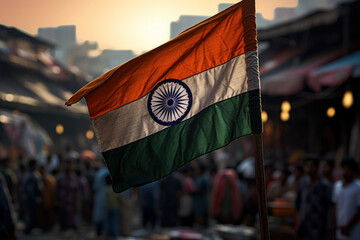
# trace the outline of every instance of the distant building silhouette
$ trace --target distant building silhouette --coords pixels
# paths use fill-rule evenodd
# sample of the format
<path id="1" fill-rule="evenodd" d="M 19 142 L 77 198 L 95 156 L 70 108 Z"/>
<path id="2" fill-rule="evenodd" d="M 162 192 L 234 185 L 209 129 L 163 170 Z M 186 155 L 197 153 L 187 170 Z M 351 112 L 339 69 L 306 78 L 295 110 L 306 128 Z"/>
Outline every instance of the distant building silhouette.
<path id="1" fill-rule="evenodd" d="M 174 38 L 176 36 L 185 30 L 203 21 L 209 17 L 207 16 L 203 16 L 187 15 L 183 15 L 181 16 L 180 16 L 179 20 L 175 22 L 171 22 L 170 29 L 170 39 Z"/>
<path id="2" fill-rule="evenodd" d="M 38 31 L 38 36 L 43 39 L 45 39 L 55 44 L 56 45 L 56 49 L 52 51 L 52 54 L 55 58 L 57 60 L 62 63 L 62 64 L 67 65 L 68 61 L 68 53 L 69 47 L 70 47 L 76 44 L 76 26 L 74 25 L 67 25 L 65 26 L 54 27 L 44 28 L 39 28 Z"/>
<path id="3" fill-rule="evenodd" d="M 302 16 L 318 10 L 335 8 L 338 5 L 342 3 L 357 1 L 355 0 L 315 0 L 317 1 L 311 0 L 298 0 L 298 5 L 294 8 L 276 8 L 274 11 L 274 20 L 268 20 L 263 17 L 261 13 L 256 13 L 256 19 L 257 27 L 261 29 L 261 28 L 265 28 L 294 19 L 294 18 Z M 218 5 L 218 11 L 220 12 L 233 5 L 228 3 L 222 3 Z"/>
<path id="4" fill-rule="evenodd" d="M 261 13 L 256 13 L 256 20 L 257 26 L 259 29 L 268 27 L 268 26 L 272 24 L 272 22 L 274 21 L 265 19 Z"/>
<path id="5" fill-rule="evenodd" d="M 263 17 L 261 13 L 256 13 L 256 19 L 257 27 L 260 28 L 265 28 L 269 26 L 272 22 L 271 20 L 268 20 Z M 220 12 L 224 10 L 233 5 L 232 3 L 220 3 L 218 6 L 218 12 Z"/>
<path id="6" fill-rule="evenodd" d="M 288 21 L 295 18 L 296 17 L 296 13 L 295 8 L 287 8 L 284 7 L 280 8 L 276 8 L 274 11 L 274 22 L 276 23 L 280 23 Z"/>
<path id="7" fill-rule="evenodd" d="M 218 12 L 220 12 L 233 5 L 234 4 L 226 3 L 220 3 L 218 6 Z"/>
<path id="8" fill-rule="evenodd" d="M 302 16 L 310 13 L 320 9 L 329 9 L 334 8 L 338 5 L 342 3 L 349 2 L 353 2 L 357 0 L 316 0 L 318 1 L 310 0 L 298 0 L 298 5 L 296 8 L 296 16 Z"/>
<path id="9" fill-rule="evenodd" d="M 104 63 L 105 68 L 109 68 L 106 70 L 109 70 L 131 59 L 135 57 L 135 55 L 133 51 L 131 50 L 115 50 L 105 49 L 107 50 L 103 50 L 101 55 L 100 56 L 100 57 Z"/>
<path id="10" fill-rule="evenodd" d="M 137 56 L 130 50 L 113 50 L 107 49 L 102 51 L 100 55 L 93 57 L 89 56 L 89 52 L 93 50 L 97 50 L 97 42 L 89 42 L 87 41 L 82 44 L 76 46 L 71 49 L 71 54 L 72 64 L 78 67 L 82 71 L 88 73 L 92 78 L 91 80 L 101 75 L 107 71 Z"/>

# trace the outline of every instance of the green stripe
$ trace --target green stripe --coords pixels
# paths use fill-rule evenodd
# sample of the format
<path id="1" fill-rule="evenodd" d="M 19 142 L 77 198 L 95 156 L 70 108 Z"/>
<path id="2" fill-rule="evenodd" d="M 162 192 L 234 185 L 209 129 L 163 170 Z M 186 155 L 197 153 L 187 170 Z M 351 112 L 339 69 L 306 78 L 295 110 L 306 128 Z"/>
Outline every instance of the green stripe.
<path id="1" fill-rule="evenodd" d="M 183 165 L 195 158 L 226 145 L 236 138 L 258 131 L 261 124 L 260 111 L 260 105 L 251 104 L 250 100 L 260 104 L 260 96 L 259 89 L 257 89 L 231 98 L 212 105 L 203 110 L 195 116 L 176 125 L 137 141 L 121 147 L 107 151 L 102 153 L 105 159 L 113 180 L 113 188 L 115 192 L 121 192 L 133 186 L 139 186 L 159 179 L 168 175 Z"/>

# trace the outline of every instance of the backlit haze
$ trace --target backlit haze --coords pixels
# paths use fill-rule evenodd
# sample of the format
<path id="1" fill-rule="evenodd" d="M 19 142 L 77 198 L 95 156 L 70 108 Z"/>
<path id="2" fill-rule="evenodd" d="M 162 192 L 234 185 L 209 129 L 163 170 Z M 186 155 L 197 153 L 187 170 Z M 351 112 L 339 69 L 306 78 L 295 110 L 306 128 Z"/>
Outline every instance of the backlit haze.
<path id="1" fill-rule="evenodd" d="M 218 13 L 218 4 L 223 3 L 235 3 L 238 1 L 204 0 L 125 0 L 64 0 L 60 1 L 38 0 L 0 0 L 0 24 L 13 26 L 31 34 L 37 35 L 37 29 L 41 27 L 56 27 L 62 25 L 76 25 L 77 37 L 77 42 L 82 42 L 87 40 L 98 42 L 100 49 L 128 49 L 138 53 L 149 50 L 169 40 L 170 32 L 170 22 L 178 20 L 180 15 L 197 15 L 210 16 Z M 272 19 L 274 8 L 279 7 L 295 7 L 297 4 L 297 0 L 257 0 L 256 3 L 257 12 L 262 13 L 264 18 Z"/>

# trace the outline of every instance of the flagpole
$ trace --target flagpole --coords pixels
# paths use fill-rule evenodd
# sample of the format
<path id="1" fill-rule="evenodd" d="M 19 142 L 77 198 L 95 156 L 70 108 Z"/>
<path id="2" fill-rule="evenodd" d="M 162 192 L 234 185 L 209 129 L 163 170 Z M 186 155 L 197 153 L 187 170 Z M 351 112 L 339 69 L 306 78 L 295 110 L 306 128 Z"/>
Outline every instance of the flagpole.
<path id="1" fill-rule="evenodd" d="M 267 206 L 267 201 L 265 185 L 265 179 L 264 175 L 265 175 L 264 167 L 263 146 L 262 133 L 254 133 L 253 136 L 254 143 L 255 161 L 256 181 L 258 200 L 259 215 L 261 240 L 270 240 L 269 231 L 268 221 Z"/>

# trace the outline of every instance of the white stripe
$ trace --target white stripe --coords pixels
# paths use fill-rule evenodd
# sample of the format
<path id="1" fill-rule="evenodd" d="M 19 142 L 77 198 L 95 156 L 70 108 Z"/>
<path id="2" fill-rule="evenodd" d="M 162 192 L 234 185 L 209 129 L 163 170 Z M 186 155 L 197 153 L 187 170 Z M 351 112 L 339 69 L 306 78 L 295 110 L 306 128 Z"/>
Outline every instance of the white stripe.
<path id="1" fill-rule="evenodd" d="M 193 99 L 192 107 L 187 115 L 183 120 L 184 121 L 192 117 L 207 107 L 218 102 L 252 90 L 259 89 L 258 60 L 256 51 L 246 53 L 234 58 L 228 62 L 185 79 L 183 81 L 190 89 L 192 93 Z M 95 132 L 98 140 L 100 151 L 102 152 L 116 148 L 130 143 L 151 135 L 168 127 L 159 124 L 154 121 L 148 113 L 147 104 L 149 93 L 147 95 L 137 100 L 122 107 L 109 112 L 92 120 Z"/>

